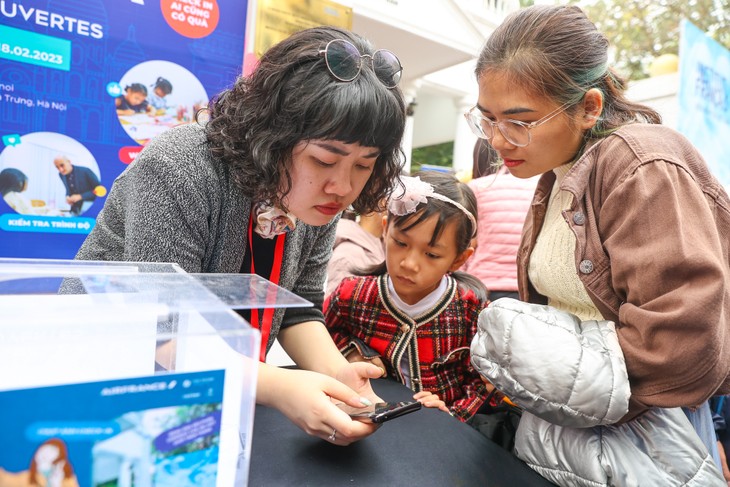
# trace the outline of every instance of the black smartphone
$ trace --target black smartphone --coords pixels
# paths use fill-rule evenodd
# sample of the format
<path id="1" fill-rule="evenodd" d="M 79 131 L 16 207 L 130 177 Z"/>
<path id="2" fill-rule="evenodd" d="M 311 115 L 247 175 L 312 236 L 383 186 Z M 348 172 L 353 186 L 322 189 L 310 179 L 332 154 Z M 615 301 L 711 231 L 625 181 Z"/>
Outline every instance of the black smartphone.
<path id="1" fill-rule="evenodd" d="M 370 406 L 357 408 L 342 403 L 338 406 L 349 414 L 351 418 L 359 421 L 371 423 L 381 423 L 418 410 L 422 407 L 421 403 L 417 401 L 403 401 L 399 402 L 384 402 L 376 403 Z"/>

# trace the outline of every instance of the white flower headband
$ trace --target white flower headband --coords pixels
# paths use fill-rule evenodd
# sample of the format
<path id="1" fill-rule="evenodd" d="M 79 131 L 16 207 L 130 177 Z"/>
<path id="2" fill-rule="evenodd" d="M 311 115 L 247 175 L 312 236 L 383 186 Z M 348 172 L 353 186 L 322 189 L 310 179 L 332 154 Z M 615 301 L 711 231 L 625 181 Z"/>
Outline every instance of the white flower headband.
<path id="1" fill-rule="evenodd" d="M 428 197 L 440 200 L 450 204 L 462 211 L 467 217 L 471 223 L 472 229 L 472 236 L 476 235 L 477 223 L 472 213 L 459 203 L 439 193 L 436 193 L 432 185 L 426 182 L 421 181 L 419 177 L 414 177 L 402 176 L 400 179 L 403 185 L 402 193 L 397 196 L 392 196 L 388 204 L 388 209 L 393 215 L 401 216 L 413 213 L 420 203 L 427 203 Z"/>

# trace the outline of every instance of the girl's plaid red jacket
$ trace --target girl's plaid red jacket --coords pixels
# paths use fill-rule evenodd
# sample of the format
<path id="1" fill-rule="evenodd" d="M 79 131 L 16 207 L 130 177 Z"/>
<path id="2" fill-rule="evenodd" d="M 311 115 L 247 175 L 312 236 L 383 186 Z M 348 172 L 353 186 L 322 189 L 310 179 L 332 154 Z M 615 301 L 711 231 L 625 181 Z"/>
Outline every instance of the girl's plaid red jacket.
<path id="1" fill-rule="evenodd" d="M 461 288 L 453 277 L 447 275 L 447 290 L 434 307 L 414 320 L 394 306 L 388 290 L 388 275 L 378 276 L 350 277 L 343 280 L 334 292 L 330 294 L 324 304 L 326 325 L 340 351 L 345 354 L 356 348 L 364 358 L 380 357 L 385 364 L 389 376 L 405 384 L 405 378 L 399 367 L 404 356 L 409 367 L 410 387 L 416 392 L 426 390 L 438 395 L 446 404 L 453 415 L 462 421 L 469 419 L 481 406 L 487 394 L 485 385 L 470 363 L 470 344 L 476 332 L 478 315 L 486 304 L 479 301 L 472 291 Z"/>

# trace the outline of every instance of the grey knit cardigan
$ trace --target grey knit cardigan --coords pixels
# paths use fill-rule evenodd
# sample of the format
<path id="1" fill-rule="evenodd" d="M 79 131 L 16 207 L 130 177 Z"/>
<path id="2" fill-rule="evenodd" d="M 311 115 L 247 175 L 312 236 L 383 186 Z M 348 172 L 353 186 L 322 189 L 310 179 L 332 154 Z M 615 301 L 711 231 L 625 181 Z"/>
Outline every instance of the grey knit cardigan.
<path id="1" fill-rule="evenodd" d="M 210 154 L 203 128 L 195 123 L 171 129 L 153 139 L 140 153 L 133 163 L 116 179 L 94 227 L 76 255 L 76 259 L 85 260 L 176 263 L 189 273 L 240 273 L 247 242 L 247 230 L 252 202 L 232 180 L 229 167 Z M 314 320 L 324 322 L 322 307 L 327 262 L 331 256 L 337 222 L 337 218 L 328 224 L 318 228 L 298 222 L 295 229 L 287 235 L 279 285 L 314 303 L 314 308 L 278 309 L 274 315 L 267 351 L 271 346 L 283 322 L 288 325 Z"/>

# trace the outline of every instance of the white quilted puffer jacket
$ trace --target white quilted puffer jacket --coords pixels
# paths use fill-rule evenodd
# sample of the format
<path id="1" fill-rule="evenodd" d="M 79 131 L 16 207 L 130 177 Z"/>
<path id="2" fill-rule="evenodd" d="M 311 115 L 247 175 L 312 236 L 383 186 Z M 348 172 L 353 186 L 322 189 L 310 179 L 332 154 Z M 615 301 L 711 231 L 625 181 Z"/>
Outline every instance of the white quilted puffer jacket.
<path id="1" fill-rule="evenodd" d="M 516 435 L 514 454 L 543 476 L 560 486 L 670 486 L 728 486 L 683 412 L 678 408 L 667 409 L 655 408 L 624 424 L 614 425 L 626 414 L 631 393 L 624 360 L 613 321 L 581 321 L 575 316 L 551 307 L 526 303 L 503 297 L 493 302 L 480 314 L 477 333 L 471 345 L 472 363 L 480 373 L 524 410 Z"/>

